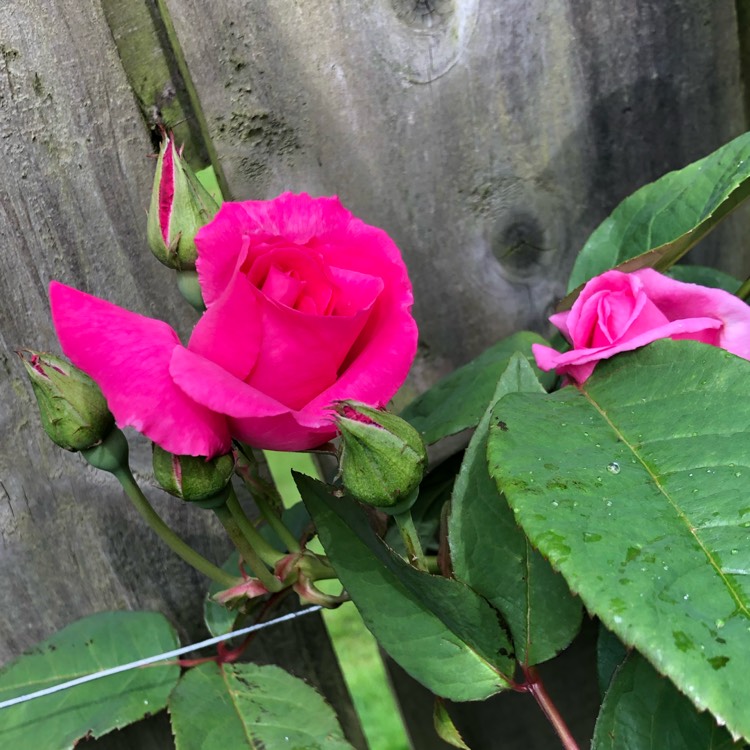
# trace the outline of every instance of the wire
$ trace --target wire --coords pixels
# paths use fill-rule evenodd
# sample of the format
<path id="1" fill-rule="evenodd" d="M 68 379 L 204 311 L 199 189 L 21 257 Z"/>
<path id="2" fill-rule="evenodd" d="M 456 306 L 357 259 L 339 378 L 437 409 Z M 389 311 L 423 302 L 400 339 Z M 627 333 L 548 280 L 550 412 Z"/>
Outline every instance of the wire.
<path id="1" fill-rule="evenodd" d="M 227 634 L 207 639 L 194 644 L 111 668 L 83 676 L 43 689 L 0 702 L 0 709 L 5 708 L 61 691 L 98 679 L 170 659 L 244 635 L 294 619 L 318 611 L 323 608 L 319 605 L 315 605 L 305 609 L 284 615 L 269 621 L 252 625 Z"/>

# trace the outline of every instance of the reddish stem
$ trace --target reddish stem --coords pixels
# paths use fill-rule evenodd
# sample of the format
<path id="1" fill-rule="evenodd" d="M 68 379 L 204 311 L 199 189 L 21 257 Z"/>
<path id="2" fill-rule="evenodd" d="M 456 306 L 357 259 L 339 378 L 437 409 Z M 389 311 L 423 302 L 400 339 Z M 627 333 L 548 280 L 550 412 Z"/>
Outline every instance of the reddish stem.
<path id="1" fill-rule="evenodd" d="M 523 668 L 526 678 L 525 691 L 531 694 L 555 730 L 565 750 L 579 750 L 579 746 L 547 692 L 536 669 L 524 666 Z"/>
<path id="2" fill-rule="evenodd" d="M 187 668 L 210 662 L 219 664 L 232 663 L 238 660 L 249 646 L 257 634 L 257 630 L 248 634 L 239 646 L 231 648 L 223 642 L 217 643 L 217 653 L 213 656 L 191 659 L 179 659 L 169 662 L 164 662 L 161 664 L 176 664 L 183 668 Z M 262 608 L 255 621 L 256 624 L 262 622 L 278 603 L 289 593 L 290 589 L 285 589 L 274 594 L 263 604 Z"/>

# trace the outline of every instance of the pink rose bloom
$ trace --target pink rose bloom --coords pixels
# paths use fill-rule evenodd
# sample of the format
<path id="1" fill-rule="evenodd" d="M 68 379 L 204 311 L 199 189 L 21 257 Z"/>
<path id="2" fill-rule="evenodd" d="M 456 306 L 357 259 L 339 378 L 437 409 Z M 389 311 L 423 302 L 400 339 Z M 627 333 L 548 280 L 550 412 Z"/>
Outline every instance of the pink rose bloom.
<path id="1" fill-rule="evenodd" d="M 228 450 L 232 436 L 262 449 L 303 450 L 320 445 L 337 435 L 330 404 L 341 399 L 353 399 L 377 406 L 385 405 L 404 381 L 416 352 L 417 328 L 410 311 L 414 298 L 401 253 L 386 233 L 352 216 L 335 197 L 321 198 L 286 193 L 271 201 L 228 202 L 196 236 L 198 277 L 207 309 L 196 325 L 187 346 L 183 346 L 172 328 L 56 282 L 49 285 L 53 319 L 64 353 L 100 385 L 119 426 L 130 425 L 173 454 L 213 456 Z"/>
<path id="2" fill-rule="evenodd" d="M 570 311 L 552 315 L 550 320 L 571 342 L 573 349 L 562 354 L 551 348 L 536 344 L 532 348 L 538 366 L 544 371 L 553 370 L 580 384 L 590 376 L 599 360 L 607 359 L 620 352 L 633 350 L 662 338 L 689 339 L 721 347 L 745 359 L 750 359 L 750 306 L 727 291 L 674 280 L 651 269 L 643 269 L 632 273 L 610 270 L 592 279 L 587 283 Z"/>

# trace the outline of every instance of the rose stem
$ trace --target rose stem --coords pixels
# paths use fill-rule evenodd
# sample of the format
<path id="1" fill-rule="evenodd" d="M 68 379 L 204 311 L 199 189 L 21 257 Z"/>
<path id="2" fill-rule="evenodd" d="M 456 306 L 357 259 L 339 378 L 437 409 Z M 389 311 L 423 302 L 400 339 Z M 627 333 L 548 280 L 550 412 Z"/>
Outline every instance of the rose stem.
<path id="1" fill-rule="evenodd" d="M 745 280 L 735 294 L 739 299 L 746 300 L 750 295 L 750 277 Z"/>
<path id="2" fill-rule="evenodd" d="M 254 525 L 247 517 L 238 500 L 233 488 L 230 487 L 230 492 L 227 500 L 226 505 L 239 527 L 242 533 L 261 559 L 272 569 L 286 555 L 276 549 L 268 542 L 263 537 L 257 530 Z"/>
<path id="3" fill-rule="evenodd" d="M 249 457 L 242 450 L 238 450 L 238 473 L 252 495 L 255 503 L 262 516 L 279 538 L 289 552 L 301 552 L 301 547 L 297 539 L 273 510 L 266 494 L 269 490 L 264 483 L 256 481 L 252 474 L 252 465 Z"/>
<path id="4" fill-rule="evenodd" d="M 406 547 L 408 561 L 413 567 L 427 572 L 428 568 L 416 528 L 415 528 L 412 515 L 410 509 L 401 513 L 394 514 L 394 518 Z"/>
<path id="5" fill-rule="evenodd" d="M 134 479 L 129 468 L 123 467 L 113 472 L 131 501 L 140 514 L 152 530 L 179 556 L 186 562 L 209 578 L 221 585 L 229 588 L 241 583 L 241 579 L 233 576 L 212 563 L 201 555 L 184 541 L 171 529 L 167 525 L 156 512 Z"/>
<path id="6" fill-rule="evenodd" d="M 212 509 L 224 527 L 231 540 L 239 552 L 243 560 L 255 576 L 269 592 L 279 591 L 282 587 L 282 583 L 270 572 L 243 533 L 241 528 L 231 511 L 228 503 Z"/>
<path id="7" fill-rule="evenodd" d="M 550 722 L 560 739 L 565 750 L 579 750 L 579 746 L 547 692 L 536 669 L 532 667 L 524 667 L 527 680 L 525 687 L 526 691 L 532 694 L 542 711 Z"/>

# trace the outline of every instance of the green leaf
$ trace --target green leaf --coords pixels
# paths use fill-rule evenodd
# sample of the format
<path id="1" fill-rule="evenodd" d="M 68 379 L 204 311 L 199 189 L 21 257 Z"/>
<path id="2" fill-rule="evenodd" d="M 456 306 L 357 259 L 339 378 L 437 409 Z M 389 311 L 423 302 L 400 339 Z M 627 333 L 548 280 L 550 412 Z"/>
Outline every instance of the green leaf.
<path id="1" fill-rule="evenodd" d="M 599 629 L 597 641 L 597 672 L 600 694 L 604 696 L 618 667 L 624 662 L 628 654 L 628 650 L 622 642 L 615 634 L 599 623 Z"/>
<path id="2" fill-rule="evenodd" d="M 671 682 L 657 673 L 642 657 L 634 651 L 617 671 L 604 700 L 596 726 L 591 750 L 731 750 L 745 745 L 735 744 L 725 728 L 719 727 L 709 714 L 699 713 L 687 698 L 679 692 Z"/>
<path id="3" fill-rule="evenodd" d="M 436 698 L 435 701 L 433 715 L 433 723 L 438 737 L 447 743 L 462 750 L 470 750 L 469 746 L 466 744 L 448 712 L 445 702 L 441 698 Z"/>
<path id="4" fill-rule="evenodd" d="M 740 287 L 741 282 L 730 275 L 713 268 L 697 265 L 678 265 L 670 267 L 667 275 L 679 281 L 697 284 L 704 286 L 721 289 L 733 294 L 737 292 Z"/>
<path id="5" fill-rule="evenodd" d="M 403 668 L 435 694 L 456 701 L 483 699 L 506 688 L 514 668 L 509 640 L 498 623 L 495 611 L 478 595 L 462 583 L 416 570 L 392 553 L 373 532 L 360 508 L 347 498 L 333 496 L 324 484 L 298 474 L 295 479 L 318 530 L 320 541 L 368 628 L 384 648 Z"/>
<path id="6" fill-rule="evenodd" d="M 499 381 L 493 398 L 468 447 L 454 488 L 449 527 L 449 538 L 454 575 L 484 597 L 501 612 L 510 628 L 518 661 L 533 665 L 551 658 L 570 643 L 580 628 L 582 613 L 581 601 L 572 596 L 565 581 L 531 545 L 517 524 L 506 500 L 489 474 L 486 455 L 492 408 L 506 394 L 519 391 L 537 393 L 544 391 L 526 358 L 520 354 L 514 354 Z"/>
<path id="7" fill-rule="evenodd" d="M 409 404 L 400 415 L 420 431 L 426 443 L 433 443 L 444 437 L 476 426 L 484 413 L 494 391 L 498 378 L 506 368 L 511 356 L 516 352 L 522 352 L 533 363 L 531 345 L 535 343 L 547 344 L 546 340 L 534 333 L 522 331 L 495 344 L 466 365 L 456 370 Z M 537 372 L 542 381 L 550 387 L 555 380 L 554 374 Z"/>
<path id="8" fill-rule="evenodd" d="M 721 349 L 692 341 L 663 341 L 599 364 L 594 375 L 580 388 L 567 387 L 551 395 L 509 394 L 495 408 L 508 429 L 491 429 L 489 455 L 492 473 L 530 539 L 563 575 L 589 608 L 627 644 L 636 646 L 662 673 L 669 675 L 700 709 L 707 708 L 734 732 L 750 738 L 750 713 L 742 686 L 750 672 L 750 531 L 750 502 L 746 491 L 750 470 L 750 425 L 746 417 L 750 363 Z"/>
<path id="9" fill-rule="evenodd" d="M 179 666 L 157 665 L 116 674 L 0 710 L 0 747 L 16 750 L 54 750 L 74 747 L 82 737 L 97 737 L 135 722 L 164 708 L 168 697 L 179 676 Z M 95 614 L 72 623 L 3 668 L 0 674 L 0 701 L 33 692 L 83 676 L 178 648 L 177 634 L 163 615 L 151 612 L 122 612 Z"/>
<path id="10" fill-rule="evenodd" d="M 324 748 L 332 750 L 351 750 L 351 746 L 344 738 L 333 711 L 313 688 L 276 666 L 261 666 L 253 664 L 223 664 L 207 663 L 189 670 L 180 681 L 169 700 L 169 709 L 177 750 L 240 750 L 244 748 L 274 750 L 282 748 Z"/>
<path id="11" fill-rule="evenodd" d="M 686 253 L 750 194 L 750 133 L 745 133 L 711 154 L 677 171 L 668 173 L 656 181 L 643 187 L 621 202 L 613 212 L 592 234 L 577 258 L 568 285 L 569 292 L 606 270 L 616 267 L 628 272 L 649 266 L 663 272 Z M 571 294 L 560 307 L 567 310 L 572 304 Z"/>

